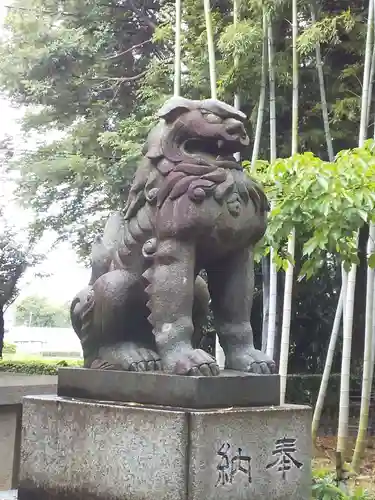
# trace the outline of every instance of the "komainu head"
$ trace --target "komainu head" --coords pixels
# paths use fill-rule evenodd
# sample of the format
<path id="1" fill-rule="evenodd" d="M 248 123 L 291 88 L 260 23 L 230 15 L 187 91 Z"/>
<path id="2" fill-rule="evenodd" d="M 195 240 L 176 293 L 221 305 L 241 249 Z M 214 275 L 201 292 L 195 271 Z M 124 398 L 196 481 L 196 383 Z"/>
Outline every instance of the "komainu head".
<path id="1" fill-rule="evenodd" d="M 249 145 L 249 139 L 244 125 L 246 117 L 242 112 L 227 104 L 213 99 L 201 100 L 191 100 L 180 97 L 173 97 L 164 104 L 158 114 L 160 121 L 150 133 L 143 149 L 143 153 L 146 159 L 138 169 L 133 182 L 125 212 L 125 219 L 129 220 L 136 215 L 139 208 L 147 202 L 159 209 L 169 200 L 173 202 L 185 196 L 192 202 L 201 203 L 210 198 L 218 202 L 217 211 L 225 201 L 231 214 L 235 217 L 239 215 L 241 202 L 246 206 L 251 199 L 255 210 L 261 212 L 267 211 L 268 203 L 262 190 L 243 170 L 240 162 L 236 161 L 234 154 L 241 151 Z"/>
<path id="2" fill-rule="evenodd" d="M 249 138 L 244 127 L 245 115 L 240 111 L 229 105 L 213 99 L 209 99 L 201 101 L 191 100 L 180 97 L 173 97 L 167 101 L 157 114 L 162 122 L 151 132 L 144 149 L 144 153 L 151 161 L 158 162 L 163 157 L 168 161 L 176 164 L 180 162 L 228 168 L 240 168 L 232 155 L 237 152 L 241 152 L 249 143 Z"/>

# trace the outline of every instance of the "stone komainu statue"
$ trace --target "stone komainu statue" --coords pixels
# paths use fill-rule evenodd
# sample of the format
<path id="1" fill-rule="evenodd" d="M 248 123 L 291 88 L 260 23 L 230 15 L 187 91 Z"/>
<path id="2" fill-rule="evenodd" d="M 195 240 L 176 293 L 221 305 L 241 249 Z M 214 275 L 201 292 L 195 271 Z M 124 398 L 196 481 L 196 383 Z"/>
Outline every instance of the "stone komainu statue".
<path id="1" fill-rule="evenodd" d="M 253 246 L 265 233 L 268 203 L 263 191 L 244 171 L 233 155 L 248 145 L 249 139 L 244 127 L 245 114 L 218 100 L 195 101 L 176 97 L 169 100 L 159 112 L 160 122 L 151 132 L 144 148 L 144 158 L 135 174 L 124 214 L 114 214 L 107 223 L 103 236 L 94 243 L 92 251 L 92 274 L 89 286 L 75 297 L 71 306 L 72 324 L 82 343 L 85 366 L 140 371 L 157 370 L 186 375 L 218 375 L 219 369 L 214 359 L 203 350 L 194 348 L 194 339 L 199 335 L 202 317 L 206 315 L 209 296 L 205 283 L 197 274 L 203 269 L 207 271 L 208 285 L 217 333 L 226 356 L 226 368 L 248 372 L 269 373 L 275 370 L 274 362 L 254 347 L 250 319 L 253 291 Z"/>

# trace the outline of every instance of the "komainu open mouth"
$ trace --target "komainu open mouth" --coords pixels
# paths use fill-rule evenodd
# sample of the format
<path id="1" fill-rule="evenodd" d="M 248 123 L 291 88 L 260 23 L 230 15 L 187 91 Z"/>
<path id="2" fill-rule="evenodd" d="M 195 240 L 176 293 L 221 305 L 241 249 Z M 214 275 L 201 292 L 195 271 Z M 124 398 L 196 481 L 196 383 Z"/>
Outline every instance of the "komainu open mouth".
<path id="1" fill-rule="evenodd" d="M 241 149 L 241 144 L 236 141 L 231 142 L 220 139 L 208 138 L 195 138 L 193 139 L 189 139 L 184 142 L 183 147 L 185 153 L 193 157 L 200 158 L 210 163 L 218 161 L 223 161 L 234 162 L 236 161 L 233 155 Z"/>

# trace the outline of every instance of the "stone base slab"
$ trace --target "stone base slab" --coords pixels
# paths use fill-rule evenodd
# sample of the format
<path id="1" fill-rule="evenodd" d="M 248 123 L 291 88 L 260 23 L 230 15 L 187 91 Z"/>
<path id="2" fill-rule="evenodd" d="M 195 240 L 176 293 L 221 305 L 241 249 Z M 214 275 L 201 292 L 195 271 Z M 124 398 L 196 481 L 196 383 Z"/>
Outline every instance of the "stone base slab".
<path id="1" fill-rule="evenodd" d="M 23 411 L 23 439 L 18 500 L 261 500 L 311 500 L 311 411 L 309 407 L 290 405 L 275 407 L 241 408 L 226 408 L 211 410 L 189 410 L 167 409 L 127 404 L 113 404 L 72 400 L 51 396 L 25 397 Z"/>
<path id="2" fill-rule="evenodd" d="M 143 404 L 169 406 L 185 408 L 213 408 L 225 406 L 267 406 L 280 404 L 280 375 L 261 375 L 225 370 L 216 377 L 171 375 L 161 372 L 134 372 L 90 369 L 80 368 L 61 368 L 58 373 L 58 396 L 105 401 L 135 402 Z"/>

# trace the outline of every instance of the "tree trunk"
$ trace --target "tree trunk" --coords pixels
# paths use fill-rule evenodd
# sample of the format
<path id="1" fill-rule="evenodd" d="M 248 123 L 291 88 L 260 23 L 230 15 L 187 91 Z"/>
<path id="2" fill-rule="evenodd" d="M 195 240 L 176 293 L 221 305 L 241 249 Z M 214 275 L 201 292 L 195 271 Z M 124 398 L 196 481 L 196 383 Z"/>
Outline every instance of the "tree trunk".
<path id="1" fill-rule="evenodd" d="M 5 332 L 4 323 L 4 308 L 1 304 L 0 307 L 0 359 L 2 359 L 4 342 L 4 336 Z"/>

